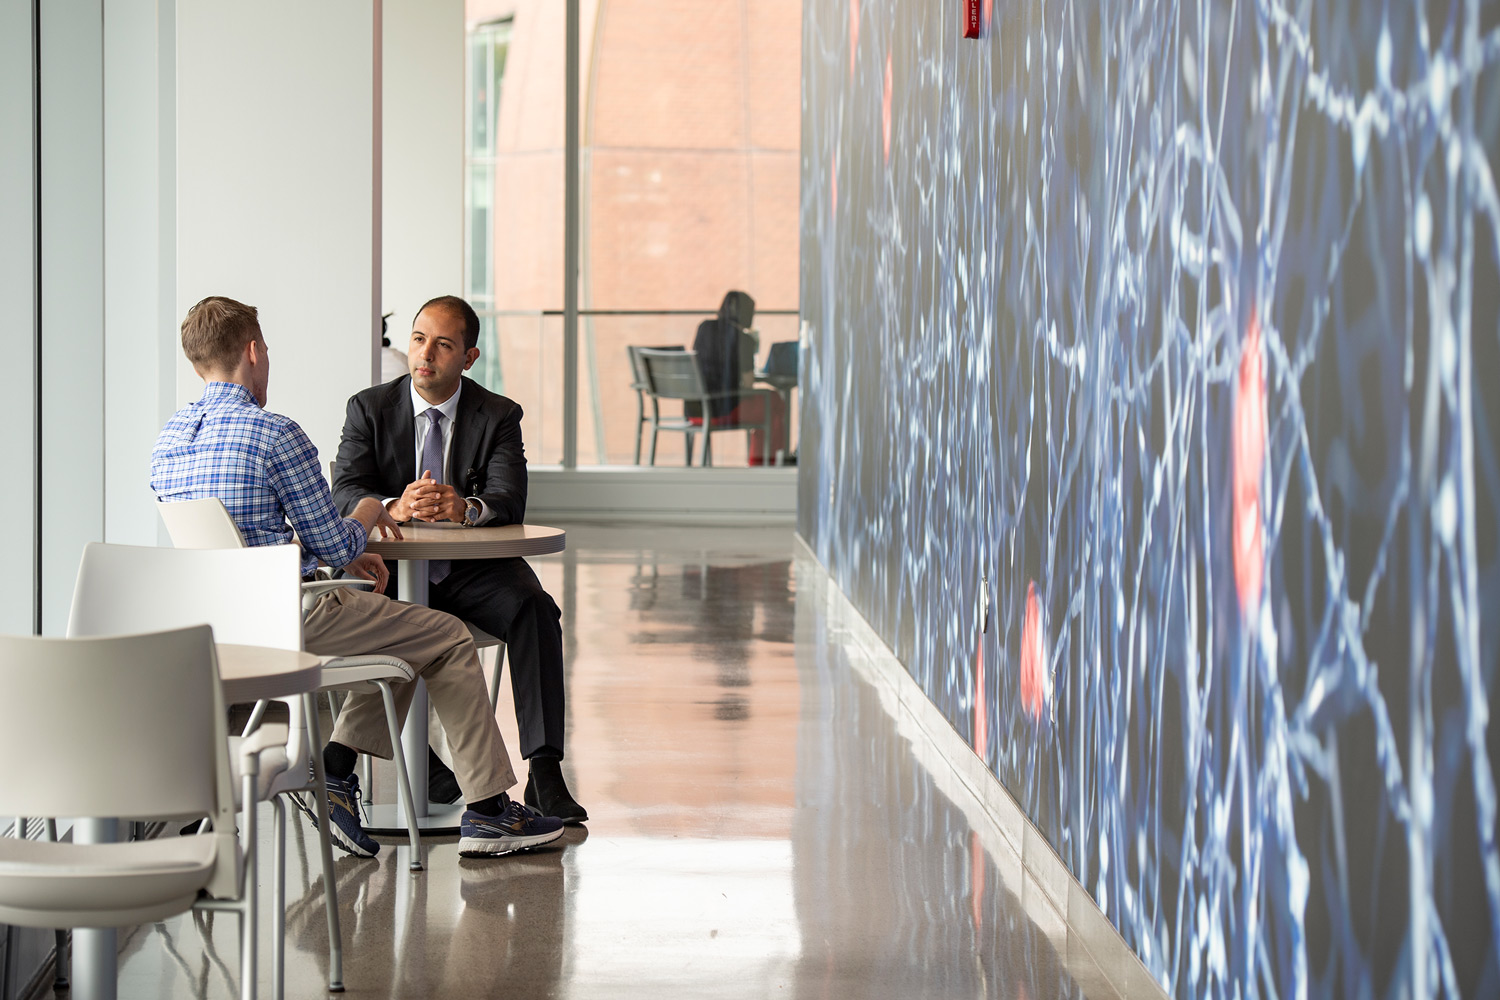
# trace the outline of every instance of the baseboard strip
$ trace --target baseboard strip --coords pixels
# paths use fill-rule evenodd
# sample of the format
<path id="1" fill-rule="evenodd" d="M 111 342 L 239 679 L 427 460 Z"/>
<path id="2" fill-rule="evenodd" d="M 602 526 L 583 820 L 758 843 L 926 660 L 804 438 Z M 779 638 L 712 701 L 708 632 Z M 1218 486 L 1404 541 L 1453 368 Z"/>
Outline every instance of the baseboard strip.
<path id="1" fill-rule="evenodd" d="M 938 788 L 965 816 L 1009 885 L 1014 886 L 1031 916 L 1052 941 L 1065 967 L 1092 997 L 1088 982 L 1099 977 L 1124 1000 L 1168 1000 L 1164 987 L 1157 982 L 1009 792 L 918 686 L 916 681 L 847 598 L 799 534 L 798 541 L 812 579 L 798 584 L 811 583 L 824 606 L 829 634 L 843 643 L 851 666 L 877 690 L 882 705 Z M 1035 899 L 1046 902 L 1044 907 L 1028 905 Z"/>

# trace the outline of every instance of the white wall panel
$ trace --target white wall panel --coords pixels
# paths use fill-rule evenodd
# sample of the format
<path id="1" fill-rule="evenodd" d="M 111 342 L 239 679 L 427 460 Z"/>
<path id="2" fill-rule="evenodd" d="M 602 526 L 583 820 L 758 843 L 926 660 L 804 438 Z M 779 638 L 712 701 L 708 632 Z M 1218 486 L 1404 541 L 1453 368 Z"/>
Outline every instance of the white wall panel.
<path id="1" fill-rule="evenodd" d="M 149 458 L 154 439 L 175 403 L 175 356 L 178 342 L 171 290 L 175 276 L 172 250 L 175 200 L 173 185 L 174 87 L 173 4 L 144 0 L 111 0 L 104 12 L 104 216 L 105 538 L 114 543 L 154 545 L 163 535 L 149 486 Z"/>
<path id="2" fill-rule="evenodd" d="M 42 593 L 44 634 L 61 634 L 65 626 L 77 567 L 86 542 L 103 538 L 104 481 L 103 198 L 103 0 L 50 0 L 42 5 L 41 41 L 42 365 Z"/>
<path id="3" fill-rule="evenodd" d="M 383 263 L 383 311 L 395 311 L 390 321 L 391 345 L 404 351 L 415 310 L 431 297 L 462 293 L 465 23 L 463 0 L 384 0 Z"/>
<path id="4" fill-rule="evenodd" d="M 348 395 L 370 384 L 373 282 L 373 138 L 372 125 L 373 11 L 364 0 L 324 0 L 315 4 L 284 0 L 238 3 L 180 0 L 177 10 L 177 246 L 176 321 L 197 300 L 211 294 L 228 295 L 258 307 L 272 362 L 269 408 L 291 415 L 307 430 L 325 462 L 334 455 Z M 177 398 L 181 404 L 199 397 L 202 385 L 184 361 L 178 361 Z"/>
<path id="5" fill-rule="evenodd" d="M 32 3 L 22 0 L 0 1 L 0 302 L 5 303 L 6 322 L 0 326 L 0 341 L 12 375 L 0 397 L 0 424 L 8 429 L 0 438 L 0 464 L 16 473 L 16 488 L 7 504 L 7 532 L 11 540 L 6 570 L 0 574 L 0 632 L 26 634 L 33 631 L 34 599 L 33 547 L 35 538 L 32 481 L 36 461 L 34 373 L 36 369 L 34 326 L 36 316 L 33 109 Z"/>

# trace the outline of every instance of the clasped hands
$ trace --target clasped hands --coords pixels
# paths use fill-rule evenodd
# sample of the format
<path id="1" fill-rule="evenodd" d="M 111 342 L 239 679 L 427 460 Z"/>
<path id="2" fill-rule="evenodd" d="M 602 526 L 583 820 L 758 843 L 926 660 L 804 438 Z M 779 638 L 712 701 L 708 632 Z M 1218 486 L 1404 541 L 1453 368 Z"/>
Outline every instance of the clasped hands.
<path id="1" fill-rule="evenodd" d="M 428 522 L 444 521 L 464 522 L 467 507 L 466 498 L 461 495 L 450 485 L 437 482 L 431 478 L 430 470 L 424 470 L 421 478 L 407 485 L 401 496 L 389 505 L 388 511 L 396 521 L 418 520 Z"/>

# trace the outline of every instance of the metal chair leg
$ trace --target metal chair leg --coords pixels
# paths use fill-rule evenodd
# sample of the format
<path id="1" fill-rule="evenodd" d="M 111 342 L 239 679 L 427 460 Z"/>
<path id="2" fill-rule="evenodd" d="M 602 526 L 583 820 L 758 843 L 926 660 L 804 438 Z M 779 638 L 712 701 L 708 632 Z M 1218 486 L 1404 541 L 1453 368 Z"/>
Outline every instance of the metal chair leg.
<path id="1" fill-rule="evenodd" d="M 286 833 L 285 808 L 281 795 L 275 795 L 271 801 L 273 810 L 272 879 L 271 903 L 273 922 L 273 936 L 271 941 L 273 982 L 272 987 L 272 1000 L 285 1000 L 285 924 L 286 896 L 285 880 Z"/>
<path id="2" fill-rule="evenodd" d="M 240 909 L 241 933 L 242 937 L 241 952 L 241 1000 L 257 1000 L 256 969 L 257 958 L 255 945 L 256 931 L 255 926 L 257 918 L 255 906 L 251 903 Z"/>
<path id="3" fill-rule="evenodd" d="M 648 464 L 654 466 L 655 462 L 660 417 L 659 410 L 659 403 L 655 396 L 652 396 L 652 411 L 649 421 L 651 432 L 651 440 L 649 450 Z"/>
<path id="4" fill-rule="evenodd" d="M 309 693 L 303 697 L 309 731 L 309 744 L 312 748 L 314 806 L 318 816 L 318 840 L 324 880 L 325 906 L 327 916 L 329 943 L 329 992 L 344 992 L 344 985 L 342 975 L 342 946 L 337 899 L 336 879 L 333 861 L 330 830 L 331 816 L 326 794 L 326 778 L 322 754 L 319 749 L 323 744 L 317 712 L 315 695 Z"/>
<path id="5" fill-rule="evenodd" d="M 58 929 L 55 933 L 54 989 L 65 989 L 69 987 L 69 962 L 68 947 L 69 939 L 68 930 Z M 55 818 L 45 818 L 44 823 L 43 839 L 48 842 L 57 842 L 57 827 Z M 18 832 L 23 840 L 27 835 L 25 826 L 26 821 L 24 817 L 18 819 Z"/>
<path id="6" fill-rule="evenodd" d="M 240 908 L 241 918 L 241 993 L 244 1000 L 257 1000 L 256 978 L 258 958 L 257 951 L 258 888 L 257 884 L 259 871 L 256 787 L 258 775 L 258 763 L 252 755 L 247 759 L 242 778 L 243 813 L 242 834 L 245 860 L 243 897 Z"/>
<path id="7" fill-rule="evenodd" d="M 423 871 L 420 846 L 420 837 L 401 739 L 400 727 L 390 686 L 385 680 L 374 681 L 381 692 L 390 736 L 393 746 L 393 764 L 396 770 L 397 786 L 408 826 L 411 854 L 410 871 Z"/>
<path id="8" fill-rule="evenodd" d="M 492 715 L 497 709 L 499 687 L 507 649 L 506 643 L 502 642 L 493 648 L 495 653 L 495 663 L 489 686 L 490 704 Z"/>
<path id="9" fill-rule="evenodd" d="M 266 699 L 257 701 L 245 726 L 242 732 L 241 736 L 248 736 L 256 730 L 262 722 L 269 703 Z"/>
<path id="10" fill-rule="evenodd" d="M 637 409 L 637 420 L 635 426 L 634 465 L 639 466 L 642 448 L 642 426 L 645 421 L 643 396 L 641 390 L 636 389 Z"/>
<path id="11" fill-rule="evenodd" d="M 66 989 L 70 988 L 69 969 L 69 935 L 67 930 L 56 930 L 56 947 L 54 965 L 54 990 Z"/>

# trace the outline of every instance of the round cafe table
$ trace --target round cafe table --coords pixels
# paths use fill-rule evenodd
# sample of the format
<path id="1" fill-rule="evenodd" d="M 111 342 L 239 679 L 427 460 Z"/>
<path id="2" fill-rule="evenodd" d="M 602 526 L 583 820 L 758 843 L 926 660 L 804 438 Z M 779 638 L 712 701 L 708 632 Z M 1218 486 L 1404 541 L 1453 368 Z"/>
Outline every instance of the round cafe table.
<path id="1" fill-rule="evenodd" d="M 428 560 L 493 559 L 538 556 L 564 551 L 566 532 L 559 528 L 527 524 L 469 528 L 449 522 L 428 523 L 412 522 L 401 525 L 403 539 L 383 538 L 373 531 L 366 549 L 388 560 L 398 560 L 399 599 L 425 605 L 428 601 Z M 425 835 L 450 835 L 457 832 L 464 804 L 442 805 L 429 803 L 427 766 L 428 728 L 428 698 L 420 677 L 403 727 L 402 741 L 418 830 Z M 366 828 L 374 834 L 405 835 L 408 828 L 400 803 L 370 806 Z"/>
<path id="2" fill-rule="evenodd" d="M 217 642 L 216 647 L 222 689 L 225 704 L 246 704 L 267 699 L 316 693 L 321 684 L 321 657 L 306 652 Z M 315 725 L 317 720 L 310 720 L 308 725 Z"/>

